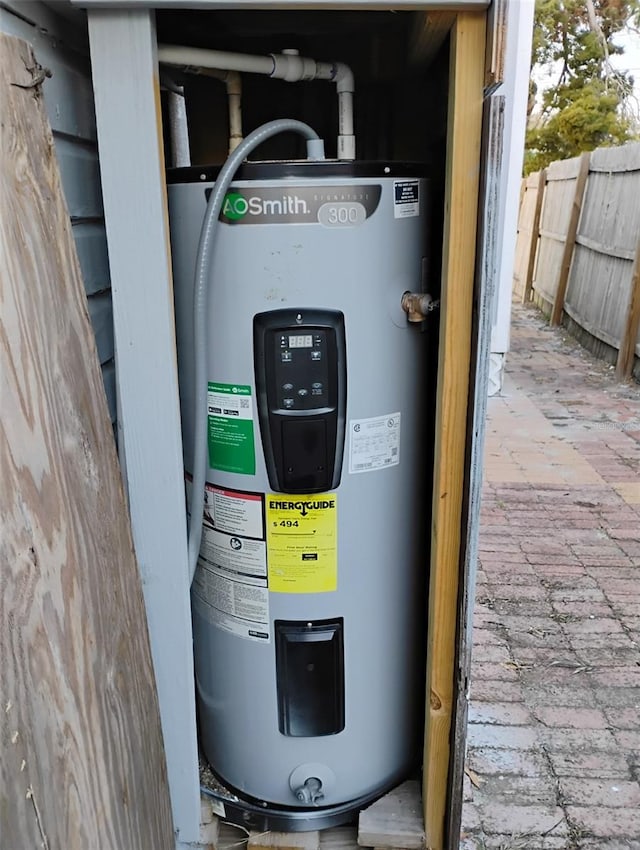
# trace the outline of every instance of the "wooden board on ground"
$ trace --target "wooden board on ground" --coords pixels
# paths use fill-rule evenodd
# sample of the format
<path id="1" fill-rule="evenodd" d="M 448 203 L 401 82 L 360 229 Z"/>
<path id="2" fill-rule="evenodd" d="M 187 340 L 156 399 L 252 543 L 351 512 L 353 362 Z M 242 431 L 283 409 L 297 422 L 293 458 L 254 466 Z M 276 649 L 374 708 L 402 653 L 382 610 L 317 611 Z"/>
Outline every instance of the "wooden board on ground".
<path id="1" fill-rule="evenodd" d="M 320 850 L 355 850 L 359 847 L 357 839 L 358 828 L 354 826 L 343 826 L 341 827 L 334 827 L 320 832 Z"/>
<path id="2" fill-rule="evenodd" d="M 2 661 L 2 705 L 0 729 L 0 830 L 2 848 L 30 848 L 171 850 L 175 847 L 162 738 L 142 593 L 105 395 L 79 267 L 41 89 L 45 76 L 26 42 L 0 34 L 0 94 L 3 120 L 0 141 L 0 303 L 0 374 L 2 378 L 2 415 L 0 421 L 0 564 L 0 657 Z"/>
<path id="3" fill-rule="evenodd" d="M 314 836 L 319 835 L 319 850 L 359 850 L 357 839 L 357 826 L 341 826 L 310 833 Z M 215 850 L 244 850 L 249 841 L 249 837 L 243 828 L 221 820 L 219 824 L 219 832 L 218 839 L 215 845 Z M 267 833 L 262 834 L 252 833 L 259 842 L 271 835 L 277 835 L 281 837 L 277 841 L 284 841 L 286 844 L 268 845 L 270 847 L 283 847 L 302 846 L 299 842 L 304 840 L 304 833 Z M 267 846 L 265 843 L 259 846 Z"/>
<path id="4" fill-rule="evenodd" d="M 200 836 L 200 844 L 212 849 L 213 850 L 218 846 L 220 829 L 220 819 L 214 811 L 215 805 L 214 801 L 209 797 L 205 795 L 201 795 L 201 813 Z"/>
<path id="5" fill-rule="evenodd" d="M 360 846 L 380 848 L 403 848 L 407 850 L 421 850 L 425 845 L 425 836 L 421 796 L 419 783 L 413 779 L 405 782 L 361 812 L 359 817 L 358 842 Z"/>
<path id="6" fill-rule="evenodd" d="M 319 831 L 304 832 L 286 832 L 269 831 L 265 832 L 250 832 L 248 840 L 248 850 L 319 850 L 320 846 L 320 835 Z"/>

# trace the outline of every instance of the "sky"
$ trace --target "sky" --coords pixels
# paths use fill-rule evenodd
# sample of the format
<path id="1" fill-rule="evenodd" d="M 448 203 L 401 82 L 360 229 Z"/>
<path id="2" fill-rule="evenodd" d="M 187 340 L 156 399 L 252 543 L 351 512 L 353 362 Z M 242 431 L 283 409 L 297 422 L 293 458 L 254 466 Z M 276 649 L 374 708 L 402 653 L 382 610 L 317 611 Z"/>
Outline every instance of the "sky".
<path id="1" fill-rule="evenodd" d="M 629 71 L 633 76 L 635 80 L 635 85 L 634 89 L 636 98 L 640 101 L 640 34 L 636 33 L 627 33 L 623 34 L 618 34 L 614 40 L 617 44 L 624 47 L 624 54 L 621 56 L 616 56 L 612 57 L 612 64 L 620 71 Z"/>
<path id="2" fill-rule="evenodd" d="M 636 100 L 634 111 L 640 120 L 640 34 L 627 32 L 616 35 L 614 41 L 624 48 L 624 53 L 620 55 L 615 55 L 611 57 L 612 64 L 617 70 L 629 72 L 634 78 L 634 92 Z M 536 70 L 534 77 L 541 91 L 557 80 L 560 68 L 560 63 L 555 63 L 545 69 Z"/>

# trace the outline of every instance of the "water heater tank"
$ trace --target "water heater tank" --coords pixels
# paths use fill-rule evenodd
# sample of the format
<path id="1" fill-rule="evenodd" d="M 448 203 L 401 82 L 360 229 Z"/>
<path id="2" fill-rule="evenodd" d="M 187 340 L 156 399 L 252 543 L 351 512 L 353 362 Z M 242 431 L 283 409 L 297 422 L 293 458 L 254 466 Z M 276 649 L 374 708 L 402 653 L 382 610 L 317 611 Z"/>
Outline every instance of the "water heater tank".
<path id="1" fill-rule="evenodd" d="M 427 238 L 428 182 L 419 166 L 378 163 L 293 162 L 247 164 L 240 169 L 223 205 L 211 273 L 208 325 L 208 468 L 202 546 L 192 591 L 196 683 L 201 744 L 215 774 L 246 802 L 247 811 L 263 810 L 281 815 L 280 828 L 318 828 L 369 801 L 403 779 L 420 762 L 424 687 L 423 648 L 428 520 L 424 442 L 424 393 L 429 371 L 422 325 L 409 323 L 401 307 L 402 293 L 421 290 Z M 193 448 L 193 282 L 199 234 L 215 169 L 188 168 L 169 172 L 169 200 L 185 463 L 188 480 Z"/>

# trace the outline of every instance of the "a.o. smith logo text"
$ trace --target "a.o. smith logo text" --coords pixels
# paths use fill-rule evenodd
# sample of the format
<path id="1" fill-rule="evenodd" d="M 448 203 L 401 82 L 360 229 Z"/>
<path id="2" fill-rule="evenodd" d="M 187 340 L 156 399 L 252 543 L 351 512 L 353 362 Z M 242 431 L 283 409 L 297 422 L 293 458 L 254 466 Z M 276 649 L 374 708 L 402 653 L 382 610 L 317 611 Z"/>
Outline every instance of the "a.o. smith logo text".
<path id="1" fill-rule="evenodd" d="M 289 223 L 320 223 L 326 226 L 356 226 L 365 222 L 377 209 L 381 195 L 381 185 L 355 185 L 349 186 L 310 186 L 247 188 L 232 189 L 225 195 L 219 218 L 221 222 L 231 225 Z M 205 188 L 205 197 L 209 197 L 211 190 Z"/>

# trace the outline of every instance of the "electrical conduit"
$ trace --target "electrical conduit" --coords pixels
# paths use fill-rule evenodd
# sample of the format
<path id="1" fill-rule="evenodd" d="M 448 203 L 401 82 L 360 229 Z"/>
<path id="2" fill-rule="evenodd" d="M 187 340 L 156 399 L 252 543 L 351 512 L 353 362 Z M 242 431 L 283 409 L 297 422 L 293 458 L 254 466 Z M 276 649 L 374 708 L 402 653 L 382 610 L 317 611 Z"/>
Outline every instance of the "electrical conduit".
<path id="1" fill-rule="evenodd" d="M 324 160 L 324 143 L 309 125 L 293 119 L 278 119 L 262 125 L 247 136 L 229 156 L 219 173 L 208 201 L 200 234 L 196 264 L 193 308 L 195 409 L 194 414 L 194 442 L 188 543 L 190 583 L 193 579 L 198 561 L 202 532 L 205 484 L 208 465 L 207 439 L 208 431 L 208 417 L 207 394 L 208 388 L 206 334 L 208 311 L 208 293 L 212 254 L 218 227 L 218 220 L 227 191 L 240 165 L 253 150 L 269 138 L 284 132 L 295 132 L 306 138 L 308 159 Z"/>

